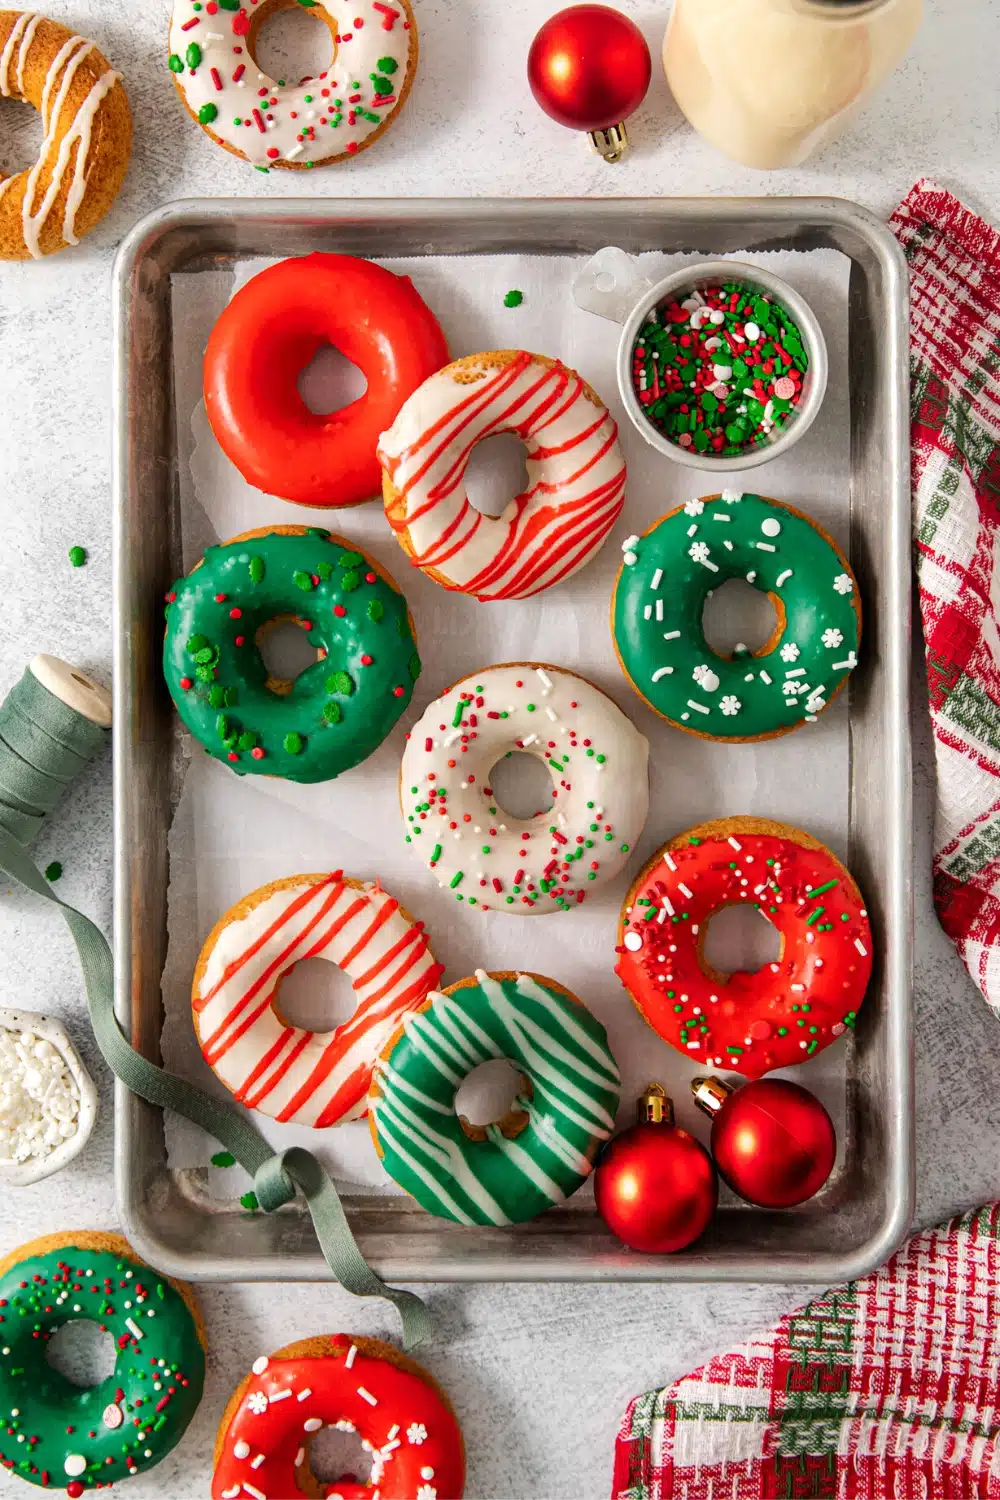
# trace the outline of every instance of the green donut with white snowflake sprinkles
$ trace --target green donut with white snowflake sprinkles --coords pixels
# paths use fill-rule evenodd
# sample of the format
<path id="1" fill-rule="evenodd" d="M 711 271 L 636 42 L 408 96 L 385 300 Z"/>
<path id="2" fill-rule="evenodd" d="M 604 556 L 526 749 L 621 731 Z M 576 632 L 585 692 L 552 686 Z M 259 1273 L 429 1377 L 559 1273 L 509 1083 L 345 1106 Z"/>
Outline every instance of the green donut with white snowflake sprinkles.
<path id="1" fill-rule="evenodd" d="M 183 722 L 203 748 L 238 774 L 268 775 L 308 784 L 331 780 L 364 761 L 381 745 L 408 706 L 421 668 L 409 606 L 388 572 L 351 543 L 322 529 L 286 526 L 250 531 L 208 551 L 194 570 L 168 591 L 163 663 L 167 685 Z M 315 648 L 316 660 L 292 681 L 277 679 L 269 671 L 259 648 L 270 630 L 290 620 L 299 625 Z"/>
<path id="2" fill-rule="evenodd" d="M 642 537 L 630 536 L 623 544 L 624 560 L 612 601 L 612 630 L 619 663 L 635 690 L 654 711 L 676 727 L 705 738 L 729 742 L 751 742 L 784 735 L 818 719 L 858 665 L 862 615 L 856 579 L 845 556 L 823 529 L 795 507 L 757 495 L 727 490 L 718 495 L 694 499 L 658 520 Z M 702 618 L 707 600 L 729 580 L 743 580 L 768 596 L 778 622 L 770 638 L 756 652 L 738 644 L 730 655 L 715 652 L 706 639 Z"/>
<path id="3" fill-rule="evenodd" d="M 480 910 L 530 916 L 575 909 L 597 886 L 615 877 L 625 866 L 649 815 L 648 743 L 608 695 L 576 673 L 547 664 L 528 662 L 490 666 L 454 684 L 430 705 L 408 737 L 401 770 L 400 795 L 407 842 L 448 894 Z M 509 815 L 495 798 L 490 776 L 500 761 L 519 752 L 533 756 L 545 765 L 552 782 L 552 806 L 526 819 Z"/>
<path id="4" fill-rule="evenodd" d="M 202 1320 L 190 1288 L 162 1277 L 139 1259 L 122 1237 L 101 1231 L 53 1234 L 28 1243 L 0 1261 L 0 1467 L 40 1488 L 64 1493 L 72 1500 L 156 1466 L 182 1439 L 202 1397 L 205 1371 L 205 1340 Z M 85 1319 L 112 1336 L 118 1353 L 112 1374 L 93 1386 L 75 1385 L 46 1361 L 46 1344 L 63 1325 Z"/>

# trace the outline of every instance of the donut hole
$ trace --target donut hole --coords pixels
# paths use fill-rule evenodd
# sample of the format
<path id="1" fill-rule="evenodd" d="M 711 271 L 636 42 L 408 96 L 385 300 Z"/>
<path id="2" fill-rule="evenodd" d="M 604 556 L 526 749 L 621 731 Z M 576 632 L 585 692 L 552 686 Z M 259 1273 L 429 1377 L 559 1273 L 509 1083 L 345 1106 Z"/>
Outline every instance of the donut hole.
<path id="1" fill-rule="evenodd" d="M 331 1032 L 351 1018 L 356 1008 L 356 997 L 347 978 L 335 964 L 319 957 L 300 961 L 281 979 L 274 1003 L 275 1011 L 286 1025 L 321 1034 Z"/>
<path id="2" fill-rule="evenodd" d="M 764 655 L 774 649 L 785 629 L 785 610 L 780 599 L 757 588 L 743 579 L 730 578 L 708 596 L 703 609 L 702 626 L 705 639 L 711 650 L 724 659 L 731 659 L 738 647 L 745 647 L 752 655 Z"/>
<path id="3" fill-rule="evenodd" d="M 318 7 L 305 8 L 288 0 L 280 1 L 267 9 L 253 33 L 250 50 L 260 72 L 276 82 L 292 85 L 314 78 L 331 68 L 336 56 L 335 32 L 326 14 Z"/>
<path id="4" fill-rule="evenodd" d="M 315 415 L 323 417 L 331 416 L 365 395 L 368 389 L 367 379 L 362 370 L 331 344 L 324 342 L 298 376 L 298 392 L 308 409 Z"/>
<path id="5" fill-rule="evenodd" d="M 40 112 L 16 98 L 0 96 L 0 177 L 11 177 L 34 165 L 40 157 L 44 134 Z M 11 81 L 15 81 L 16 67 L 11 67 Z"/>
<path id="6" fill-rule="evenodd" d="M 750 905 L 732 905 L 722 909 L 710 917 L 702 942 L 701 953 L 704 963 L 713 975 L 727 976 L 737 972 L 751 974 L 781 959 L 783 945 L 782 936 L 762 912 Z"/>
<path id="7" fill-rule="evenodd" d="M 308 1442 L 306 1462 L 313 1477 L 323 1487 L 340 1483 L 367 1485 L 371 1482 L 372 1456 L 362 1445 L 362 1439 L 358 1433 L 339 1429 L 335 1426 L 324 1426 Z"/>
<path id="8" fill-rule="evenodd" d="M 512 433 L 493 434 L 475 446 L 470 456 L 465 477 L 466 492 L 473 507 L 486 517 L 499 518 L 514 498 L 526 491 L 528 484 L 525 447 L 522 441 Z"/>
<path id="9" fill-rule="evenodd" d="M 287 696 L 292 690 L 295 680 L 306 670 L 324 657 L 324 652 L 315 646 L 303 620 L 293 616 L 284 616 L 264 623 L 256 631 L 255 642 L 268 672 L 267 689 L 278 696 Z"/>
<path id="10" fill-rule="evenodd" d="M 529 752 L 512 751 L 495 764 L 490 773 L 490 786 L 495 804 L 511 818 L 524 822 L 549 814 L 556 799 L 556 792 L 551 773 L 544 761 Z"/>
<path id="11" fill-rule="evenodd" d="M 509 1060 L 499 1057 L 476 1066 L 462 1081 L 455 1096 L 455 1108 L 464 1131 L 470 1139 L 481 1140 L 486 1138 L 486 1125 L 498 1124 L 504 1135 L 513 1138 L 528 1124 L 528 1115 L 517 1103 L 519 1096 L 530 1096 L 530 1082 Z"/>
<path id="12" fill-rule="evenodd" d="M 46 1363 L 72 1385 L 83 1388 L 94 1387 L 109 1379 L 115 1370 L 117 1351 L 114 1338 L 111 1333 L 101 1329 L 95 1321 L 81 1318 L 63 1324 L 45 1344 L 44 1353 Z"/>

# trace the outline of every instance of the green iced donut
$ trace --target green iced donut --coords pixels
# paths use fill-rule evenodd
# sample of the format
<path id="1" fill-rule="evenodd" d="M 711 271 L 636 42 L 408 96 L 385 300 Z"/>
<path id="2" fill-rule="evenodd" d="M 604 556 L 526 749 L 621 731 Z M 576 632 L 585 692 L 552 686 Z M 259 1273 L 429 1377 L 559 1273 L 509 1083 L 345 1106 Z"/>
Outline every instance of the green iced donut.
<path id="1" fill-rule="evenodd" d="M 857 665 L 862 613 L 851 566 L 834 542 L 801 511 L 758 495 L 724 491 L 721 495 L 692 500 L 657 521 L 642 537 L 631 537 L 622 545 L 625 556 L 612 603 L 612 627 L 618 660 L 635 689 L 653 710 L 680 728 L 714 740 L 751 741 L 785 734 L 816 718 L 825 709 Z M 769 596 L 779 620 L 772 638 L 754 654 L 738 647 L 731 657 L 721 656 L 706 643 L 702 620 L 706 600 L 729 579 L 743 579 Z"/>
<path id="2" fill-rule="evenodd" d="M 208 753 L 240 774 L 263 774 L 305 783 L 327 781 L 362 762 L 379 747 L 409 704 L 421 666 L 407 604 L 391 577 L 374 561 L 338 536 L 317 528 L 275 527 L 246 534 L 207 551 L 202 562 L 167 594 L 164 670 L 169 691 L 185 725 Z M 257 645 L 261 632 L 279 620 L 295 619 L 309 634 L 319 658 L 291 683 L 272 680 Z"/>
<path id="3" fill-rule="evenodd" d="M 571 1196 L 587 1178 L 600 1147 L 613 1131 L 620 1090 L 620 1076 L 603 1027 L 575 996 L 551 980 L 532 974 L 476 972 L 475 977 L 434 995 L 406 1018 L 377 1061 L 369 1101 L 369 1122 L 375 1145 L 389 1174 L 430 1213 L 465 1224 L 502 1225 L 527 1221 Z M 466 1075 L 485 1061 L 504 1058 L 522 1072 L 523 1089 L 505 1120 L 485 1127 L 470 1127 L 455 1111 L 455 1096 Z"/>
<path id="4" fill-rule="evenodd" d="M 114 1234 L 89 1231 L 49 1235 L 24 1245 L 0 1263 L 0 1465 L 27 1482 L 74 1498 L 147 1470 L 164 1458 L 182 1438 L 201 1400 L 205 1370 L 203 1334 L 189 1289 L 168 1281 L 140 1260 L 125 1240 Z M 113 1373 L 95 1386 L 77 1386 L 46 1362 L 46 1344 L 63 1324 L 89 1319 L 113 1337 L 118 1352 Z"/>

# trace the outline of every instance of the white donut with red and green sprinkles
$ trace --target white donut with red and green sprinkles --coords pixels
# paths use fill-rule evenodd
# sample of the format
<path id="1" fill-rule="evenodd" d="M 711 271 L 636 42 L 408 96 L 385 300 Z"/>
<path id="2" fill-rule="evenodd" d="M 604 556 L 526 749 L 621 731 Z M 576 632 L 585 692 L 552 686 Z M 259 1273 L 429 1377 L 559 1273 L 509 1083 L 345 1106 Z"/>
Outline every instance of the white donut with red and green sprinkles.
<path id="1" fill-rule="evenodd" d="M 408 842 L 445 891 L 478 910 L 533 915 L 574 909 L 599 885 L 613 879 L 625 867 L 648 816 L 648 742 L 612 700 L 584 678 L 550 665 L 522 663 L 488 667 L 456 684 L 430 706 L 409 735 L 401 770 L 400 794 Z M 552 777 L 552 806 L 527 820 L 508 815 L 494 798 L 490 777 L 498 762 L 520 751 L 540 759 Z"/>
<path id="2" fill-rule="evenodd" d="M 298 0 L 305 10 L 328 23 L 337 47 L 330 67 L 317 77 L 294 81 L 270 79 L 256 64 L 250 43 L 259 21 L 275 8 L 270 0 L 175 0 L 169 36 L 169 66 L 187 107 L 211 137 L 265 172 L 274 167 L 309 168 L 358 154 L 384 128 L 404 102 L 416 61 L 417 39 L 408 0 Z"/>

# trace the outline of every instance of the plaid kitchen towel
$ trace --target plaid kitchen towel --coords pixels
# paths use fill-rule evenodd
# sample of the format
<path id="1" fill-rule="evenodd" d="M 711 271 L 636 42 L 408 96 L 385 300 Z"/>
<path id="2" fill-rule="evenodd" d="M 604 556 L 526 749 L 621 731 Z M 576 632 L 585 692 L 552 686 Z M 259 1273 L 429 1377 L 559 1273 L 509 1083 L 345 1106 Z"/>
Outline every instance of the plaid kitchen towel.
<path id="1" fill-rule="evenodd" d="M 616 1445 L 613 1500 L 770 1500 L 774 1497 L 857 1497 L 863 1500 L 969 1500 L 973 1497 L 1000 1497 L 1000 1203 L 914 1237 L 880 1271 L 826 1295 L 785 1319 L 770 1334 L 735 1348 L 667 1388 L 641 1396 L 629 1408 Z"/>
<path id="2" fill-rule="evenodd" d="M 939 918 L 992 1009 L 1000 1016 L 1000 489 L 1000 234 L 947 192 L 925 179 L 916 185 L 890 221 L 909 263 L 912 303 L 912 426 L 916 556 L 938 774 L 934 883 Z"/>

